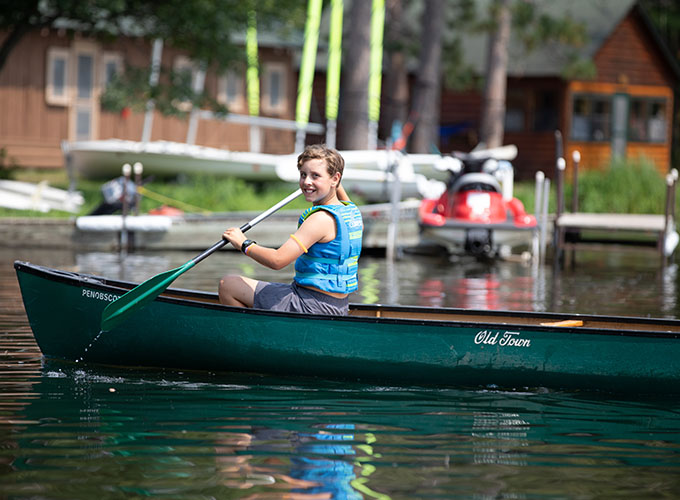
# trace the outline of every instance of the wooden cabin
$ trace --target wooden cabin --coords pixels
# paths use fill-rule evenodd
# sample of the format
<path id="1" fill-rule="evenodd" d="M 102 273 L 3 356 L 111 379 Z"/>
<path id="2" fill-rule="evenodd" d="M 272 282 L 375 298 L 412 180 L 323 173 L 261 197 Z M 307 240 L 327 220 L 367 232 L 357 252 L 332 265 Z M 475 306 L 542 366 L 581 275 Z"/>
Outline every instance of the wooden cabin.
<path id="1" fill-rule="evenodd" d="M 20 166 L 51 168 L 62 167 L 64 162 L 60 145 L 62 141 L 92 140 L 116 138 L 140 141 L 142 137 L 144 114 L 131 112 L 114 113 L 102 110 L 99 97 L 114 74 L 125 70 L 126 65 L 147 67 L 151 65 L 152 44 L 141 38 L 122 38 L 106 43 L 78 34 L 69 34 L 64 30 L 44 29 L 28 33 L 12 51 L 0 74 L 0 148 L 5 148 L 8 157 Z M 294 118 L 296 88 L 297 82 L 293 64 L 295 45 L 277 40 L 261 40 L 259 44 L 260 80 L 260 116 L 290 120 Z M 246 151 L 250 148 L 249 126 L 210 119 L 199 121 L 195 144 Z M 227 106 L 232 113 L 247 115 L 244 69 L 219 74 L 213 70 L 206 72 L 205 87 L 210 95 Z M 151 139 L 183 142 L 187 140 L 189 120 L 164 116 L 155 111 Z M 294 131 L 262 128 L 261 151 L 272 153 L 290 153 L 294 148 Z M 196 68 L 185 54 L 165 44 L 162 53 L 162 65 L 167 68 L 196 72 Z M 1 41 L 7 34 L 0 32 Z"/>
<path id="2" fill-rule="evenodd" d="M 562 133 L 564 153 L 569 168 L 573 151 L 578 150 L 582 157 L 581 166 L 587 168 L 605 168 L 614 157 L 629 158 L 644 156 L 652 160 L 662 174 L 670 169 L 674 89 L 680 80 L 678 65 L 656 32 L 648 16 L 635 0 L 572 0 L 561 2 L 545 2 L 545 10 L 555 17 L 567 15 L 583 23 L 590 41 L 575 54 L 591 61 L 595 71 L 595 77 L 566 77 L 565 72 L 575 50 L 556 44 L 547 44 L 529 53 L 513 36 L 510 45 L 506 101 L 505 144 L 517 144 L 519 152 L 515 164 L 517 178 L 530 179 L 539 169 L 552 177 L 556 155 L 556 129 Z M 476 145 L 482 104 L 481 94 L 478 90 L 462 91 L 443 90 L 441 104 L 441 151 L 468 150 Z M 466 60 L 482 75 L 486 57 L 486 37 L 479 36 L 465 41 Z"/>

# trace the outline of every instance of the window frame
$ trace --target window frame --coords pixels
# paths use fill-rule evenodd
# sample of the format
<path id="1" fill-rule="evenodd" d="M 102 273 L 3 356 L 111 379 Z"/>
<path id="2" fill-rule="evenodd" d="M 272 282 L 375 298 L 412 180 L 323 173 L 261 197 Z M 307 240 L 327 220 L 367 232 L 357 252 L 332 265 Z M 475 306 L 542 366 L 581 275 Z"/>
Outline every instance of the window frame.
<path id="1" fill-rule="evenodd" d="M 242 113 L 246 111 L 246 101 L 245 74 L 245 68 L 241 67 L 235 67 L 227 70 L 218 78 L 218 84 L 217 101 L 227 107 L 230 112 L 240 112 Z M 234 97 L 230 98 L 228 90 L 230 81 L 234 80 L 238 91 Z"/>
<path id="2" fill-rule="evenodd" d="M 288 108 L 288 76 L 286 64 L 281 62 L 267 62 L 263 64 L 262 77 L 262 91 L 261 106 L 263 112 L 276 115 L 281 115 L 285 113 Z M 278 91 L 279 99 L 279 103 L 272 103 L 272 91 L 271 87 L 272 77 L 275 73 L 280 73 L 280 87 Z"/>
<path id="3" fill-rule="evenodd" d="M 627 140 L 632 143 L 649 144 L 664 144 L 668 143 L 668 99 L 663 96 L 629 95 L 629 114 L 627 124 Z M 660 140 L 653 140 L 650 133 L 650 122 L 653 118 L 651 111 L 655 104 L 659 105 L 661 110 L 663 110 L 663 138 Z M 634 128 L 632 123 L 633 115 L 633 106 L 638 103 L 642 104 L 643 108 L 642 116 L 644 129 L 644 138 L 635 137 L 630 133 Z"/>
<path id="4" fill-rule="evenodd" d="M 612 94 L 592 92 L 576 92 L 571 95 L 571 121 L 569 134 L 569 138 L 573 141 L 580 142 L 597 143 L 601 144 L 606 143 L 610 143 L 612 139 L 612 126 L 613 112 L 612 108 L 613 98 Z M 588 131 L 588 138 L 576 137 L 574 134 L 574 123 L 577 116 L 574 109 L 577 99 L 583 99 L 589 102 L 591 111 L 586 115 L 589 124 L 592 123 L 592 116 L 607 116 L 606 127 L 602 127 L 604 133 L 602 138 L 594 138 L 594 133 Z M 608 114 L 597 114 L 592 111 L 594 104 L 600 102 L 604 102 L 608 107 Z"/>
<path id="5" fill-rule="evenodd" d="M 69 106 L 71 98 L 71 68 L 72 64 L 71 51 L 70 47 L 55 47 L 48 47 L 46 59 L 45 101 L 48 105 L 59 106 Z M 63 94 L 58 94 L 55 90 L 54 67 L 58 59 L 64 60 L 63 89 Z"/>

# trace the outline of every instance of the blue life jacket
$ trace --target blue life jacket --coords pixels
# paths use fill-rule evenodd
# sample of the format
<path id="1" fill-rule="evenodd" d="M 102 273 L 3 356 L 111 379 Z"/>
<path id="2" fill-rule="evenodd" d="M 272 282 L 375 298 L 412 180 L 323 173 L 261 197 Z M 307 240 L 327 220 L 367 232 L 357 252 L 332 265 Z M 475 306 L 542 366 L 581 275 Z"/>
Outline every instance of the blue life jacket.
<path id="1" fill-rule="evenodd" d="M 358 289 L 357 273 L 358 269 L 358 260 L 362 246 L 363 221 L 359 210 L 354 203 L 344 201 L 342 205 L 323 205 L 311 207 L 303 212 L 298 223 L 298 227 L 313 213 L 319 210 L 324 210 L 333 215 L 336 221 L 336 236 L 334 240 L 325 243 L 317 242 L 309 248 L 308 252 L 301 255 L 295 262 L 295 282 L 300 285 L 311 286 L 324 291 L 340 293 L 350 293 Z"/>

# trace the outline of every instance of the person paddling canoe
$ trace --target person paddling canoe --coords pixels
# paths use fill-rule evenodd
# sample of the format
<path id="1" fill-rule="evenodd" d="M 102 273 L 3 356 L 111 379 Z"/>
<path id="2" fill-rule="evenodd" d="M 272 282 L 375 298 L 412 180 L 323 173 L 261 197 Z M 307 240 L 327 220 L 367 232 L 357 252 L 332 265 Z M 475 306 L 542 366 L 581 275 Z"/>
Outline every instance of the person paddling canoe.
<path id="1" fill-rule="evenodd" d="M 344 167 L 344 159 L 337 151 L 322 145 L 310 145 L 298 156 L 297 165 L 300 175 L 299 184 L 305 198 L 312 206 L 303 212 L 298 223 L 297 231 L 278 249 L 264 247 L 247 238 L 239 228 L 228 228 L 222 237 L 258 263 L 278 271 L 295 261 L 295 275 L 292 284 L 267 282 L 236 275 L 227 275 L 221 279 L 218 290 L 221 303 L 229 305 L 267 309 L 281 311 L 304 312 L 316 314 L 346 315 L 348 310 L 348 295 L 358 288 L 357 271 L 362 242 L 363 224 L 361 213 L 340 184 Z"/>

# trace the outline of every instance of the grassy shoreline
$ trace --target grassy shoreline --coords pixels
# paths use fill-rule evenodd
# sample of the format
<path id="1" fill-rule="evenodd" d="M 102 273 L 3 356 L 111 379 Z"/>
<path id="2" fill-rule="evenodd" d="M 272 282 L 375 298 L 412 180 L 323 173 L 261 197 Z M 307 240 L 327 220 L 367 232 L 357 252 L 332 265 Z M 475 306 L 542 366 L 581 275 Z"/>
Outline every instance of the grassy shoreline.
<path id="1" fill-rule="evenodd" d="M 184 204 L 196 207 L 195 213 L 219 213 L 237 211 L 264 211 L 288 195 L 295 189 L 294 185 L 280 182 L 254 183 L 235 178 L 195 175 L 180 179 L 154 180 L 143 186 L 158 199 L 142 196 L 140 212 L 145 213 L 162 205 L 165 198 L 178 201 L 178 206 L 188 212 Z M 666 187 L 665 180 L 650 162 L 642 159 L 617 162 L 603 169 L 579 172 L 579 211 L 597 213 L 607 212 L 620 213 L 665 213 Z M 44 213 L 26 210 L 14 210 L 0 207 L 0 217 L 48 217 L 65 218 L 88 214 L 103 201 L 100 188 L 105 181 L 79 179 L 75 188 L 85 197 L 85 203 L 77 214 L 55 211 Z M 69 182 L 65 169 L 38 170 L 34 169 L 18 169 L 13 172 L 12 179 L 35 183 L 46 180 L 50 186 L 67 190 Z M 522 201 L 528 213 L 534 213 L 535 182 L 516 182 L 514 188 L 516 197 Z M 565 206 L 570 209 L 573 187 L 568 176 L 565 182 Z M 557 205 L 554 179 L 551 188 L 549 211 L 553 214 Z M 288 207 L 292 209 L 303 209 L 308 206 L 304 199 L 296 199 Z M 680 213 L 680 197 L 676 197 L 676 213 Z M 362 204 L 362 199 L 355 199 L 357 203 Z"/>

